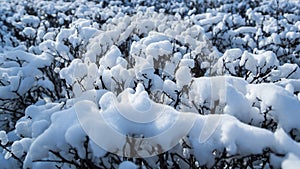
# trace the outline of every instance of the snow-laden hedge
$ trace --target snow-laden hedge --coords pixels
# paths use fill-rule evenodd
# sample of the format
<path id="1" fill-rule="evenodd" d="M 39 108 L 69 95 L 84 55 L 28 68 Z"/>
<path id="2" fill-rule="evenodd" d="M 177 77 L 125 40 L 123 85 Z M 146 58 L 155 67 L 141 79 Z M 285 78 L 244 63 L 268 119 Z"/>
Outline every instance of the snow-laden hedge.
<path id="1" fill-rule="evenodd" d="M 1 168 L 139 168 L 247 168 L 288 168 L 300 162 L 300 122 L 300 110 L 299 33 L 299 6 L 296 2 L 270 1 L 263 2 L 246 0 L 241 2 L 221 1 L 159 2 L 153 1 L 103 1 L 99 2 L 87 1 L 64 2 L 39 1 L 25 2 L 11 1 L 1 3 L 0 36 L 1 41 L 0 50 L 0 158 Z"/>

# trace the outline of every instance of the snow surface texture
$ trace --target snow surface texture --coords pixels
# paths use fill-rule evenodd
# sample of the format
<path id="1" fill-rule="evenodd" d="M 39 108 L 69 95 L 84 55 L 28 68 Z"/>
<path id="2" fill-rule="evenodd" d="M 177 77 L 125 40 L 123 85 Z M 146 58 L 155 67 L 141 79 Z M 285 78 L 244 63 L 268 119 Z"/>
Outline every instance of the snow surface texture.
<path id="1" fill-rule="evenodd" d="M 1 2 L 0 13 L 0 168 L 179 168 L 293 168 L 300 163 L 300 72 L 299 68 L 300 34 L 300 4 L 293 1 L 256 1 L 244 0 L 239 2 L 223 1 L 213 1 L 209 3 L 202 1 L 157 3 L 153 1 L 135 1 L 131 2 L 111 1 L 92 2 L 83 0 L 71 2 L 56 1 Z"/>

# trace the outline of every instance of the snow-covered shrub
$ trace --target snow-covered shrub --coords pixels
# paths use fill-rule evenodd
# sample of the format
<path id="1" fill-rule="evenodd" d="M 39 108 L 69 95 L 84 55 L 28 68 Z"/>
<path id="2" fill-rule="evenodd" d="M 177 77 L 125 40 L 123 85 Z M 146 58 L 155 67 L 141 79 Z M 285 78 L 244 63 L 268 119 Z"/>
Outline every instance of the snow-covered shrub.
<path id="1" fill-rule="evenodd" d="M 9 130 L 14 128 L 16 120 L 24 115 L 24 111 L 26 107 L 42 99 L 53 99 L 52 102 L 57 98 L 60 93 L 55 93 L 55 88 L 53 83 L 47 76 L 44 71 L 46 67 L 50 66 L 52 58 L 46 55 L 36 55 L 26 52 L 23 48 L 17 49 L 15 48 L 14 50 L 3 53 L 2 52 L 0 56 L 1 64 L 1 78 L 0 80 L 1 84 L 0 88 L 1 92 L 1 111 L 5 114 L 4 117 L 1 117 L 1 129 Z"/>
<path id="2" fill-rule="evenodd" d="M 228 74 L 234 76 L 242 77 L 251 83 L 274 82 L 280 81 L 282 79 L 299 79 L 299 65 L 295 64 L 286 63 L 282 65 L 280 65 L 278 60 L 275 54 L 270 51 L 260 52 L 257 54 L 253 54 L 246 51 L 243 52 L 241 49 L 235 48 L 237 49 L 230 49 L 225 52 L 222 57 L 219 58 L 214 70 L 218 75 Z"/>
<path id="3" fill-rule="evenodd" d="M 227 49 L 234 48 L 238 48 L 252 52 L 256 50 L 269 50 L 274 52 L 277 56 L 279 61 L 283 63 L 296 63 L 299 65 L 299 31 L 299 4 L 293 1 L 279 1 L 275 0 L 271 1 L 251 1 L 245 0 L 240 2 L 231 1 L 225 2 L 224 1 L 222 6 L 219 1 L 214 2 L 218 7 L 211 9 L 205 13 L 195 14 L 191 16 L 194 23 L 203 27 L 207 33 L 209 38 L 219 51 L 224 53 Z"/>
<path id="4" fill-rule="evenodd" d="M 248 0 L 238 1 L 176 1 L 90 1 L 80 0 L 71 2 L 60 1 L 33 1 L 20 2 L 16 1 L 2 2 L 0 8 L 0 74 L 0 168 L 144 168 L 271 168 L 290 167 L 300 159 L 300 127 L 298 122 L 300 106 L 299 59 L 299 4 L 292 1 L 258 1 Z"/>

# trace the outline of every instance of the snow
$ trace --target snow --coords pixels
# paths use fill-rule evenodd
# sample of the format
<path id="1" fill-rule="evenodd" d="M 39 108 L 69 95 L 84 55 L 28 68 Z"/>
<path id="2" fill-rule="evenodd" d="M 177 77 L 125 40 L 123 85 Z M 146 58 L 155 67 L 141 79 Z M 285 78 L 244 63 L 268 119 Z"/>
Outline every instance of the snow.
<path id="1" fill-rule="evenodd" d="M 289 153 L 286 158 L 282 163 L 282 166 L 280 166 L 284 169 L 292 169 L 296 167 L 294 166 L 299 166 L 300 164 L 300 158 L 293 154 L 294 153 Z"/>
<path id="2" fill-rule="evenodd" d="M 72 126 L 66 130 L 65 134 L 65 138 L 66 142 L 78 150 L 78 154 L 81 158 L 85 158 L 85 152 L 82 148 L 82 146 L 85 140 L 84 140 L 86 135 L 79 123 L 77 124 Z"/>
<path id="3" fill-rule="evenodd" d="M 300 73 L 298 53 L 300 49 L 299 5 L 294 1 L 266 1 L 236 2 L 216 0 L 208 3 L 203 1 L 183 3 L 174 0 L 158 3 L 150 1 L 111 1 L 95 2 L 83 0 L 65 2 L 37 1 L 27 2 L 4 1 L 0 7 L 0 154 L 0 168 L 69 168 L 88 167 L 92 164 L 100 168 L 219 168 L 239 166 L 243 168 L 249 167 L 260 168 L 266 162 L 265 168 L 294 168 L 300 162 L 300 123 Z"/>
<path id="4" fill-rule="evenodd" d="M 148 36 L 152 37 L 150 38 L 149 38 L 141 40 L 141 42 L 147 46 L 153 43 L 160 42 L 162 42 L 166 41 L 170 40 L 170 37 L 167 36 L 161 33 L 156 33 L 158 32 L 151 31 Z M 168 42 L 164 42 L 166 43 Z M 158 44 L 157 46 L 159 46 Z"/>
<path id="5" fill-rule="evenodd" d="M 272 66 L 278 66 L 278 64 L 279 64 L 275 54 L 273 52 L 269 51 L 265 52 L 257 55 L 255 54 L 251 54 L 247 52 L 244 52 L 241 59 L 240 64 L 240 65 L 244 65 L 245 63 L 245 67 L 248 71 L 249 69 L 253 74 L 262 73 L 266 72 L 268 68 L 269 68 Z M 261 67 L 262 68 L 259 73 L 258 71 L 257 73 L 257 67 Z"/>
<path id="6" fill-rule="evenodd" d="M 79 59 L 74 59 L 71 63 L 69 67 L 65 68 L 63 68 L 60 72 L 60 74 L 61 78 L 66 79 L 67 83 L 70 84 L 74 84 L 75 81 L 78 80 L 83 77 L 88 73 L 88 69 L 86 64 L 82 63 L 83 62 Z"/>
<path id="7" fill-rule="evenodd" d="M 192 127 L 193 123 L 187 121 L 194 114 L 181 114 L 170 108 L 155 103 L 149 99 L 142 86 L 140 85 L 135 94 L 131 94 L 132 91 L 126 90 L 120 95 L 118 99 L 111 93 L 104 94 L 100 100 L 101 111 L 97 107 L 93 102 L 85 101 L 78 102 L 75 106 L 75 108 L 81 124 L 85 130 L 94 142 L 107 151 L 114 152 L 119 155 L 128 157 L 132 155 L 138 157 L 148 157 L 159 154 L 162 151 L 168 150 L 175 146 L 177 142 L 173 140 L 174 138 L 178 140 L 184 136 L 189 130 Z M 130 151 L 125 149 L 128 143 L 127 139 L 134 139 L 137 145 L 131 145 L 135 148 Z M 142 107 L 136 107 L 135 100 L 139 100 L 142 99 L 143 105 L 138 105 L 143 107 L 143 109 L 138 109 Z M 106 133 L 99 133 L 94 131 L 93 128 L 98 128 L 105 129 Z M 161 150 L 155 150 L 155 153 L 150 150 L 158 145 L 163 149 Z M 144 138 L 134 137 L 127 137 L 131 135 L 129 134 L 142 135 Z M 103 140 L 103 137 L 115 138 L 110 140 Z M 147 99 L 149 104 L 144 104 Z M 146 108 L 150 103 L 151 107 Z M 88 115 L 86 110 L 89 110 Z M 88 123 L 85 121 L 91 121 Z"/>
<path id="8" fill-rule="evenodd" d="M 242 50 L 235 48 L 237 49 L 232 49 L 226 50 L 226 51 L 223 55 L 218 61 L 217 65 L 216 66 L 217 71 L 218 74 L 222 74 L 221 70 L 223 69 L 224 64 L 228 67 L 230 72 L 234 74 L 236 74 L 236 72 L 234 68 L 235 67 L 239 64 L 238 60 L 242 55 L 243 54 Z"/>
<path id="9" fill-rule="evenodd" d="M 117 49 L 119 48 L 113 45 L 103 58 L 100 59 L 99 63 L 105 67 L 109 67 L 111 68 L 116 65 L 117 58 L 120 57 L 121 57 L 122 54 L 121 53 L 119 49 Z"/>
<path id="10" fill-rule="evenodd" d="M 40 23 L 40 19 L 36 16 L 30 15 L 24 15 L 21 19 L 21 21 L 29 26 L 31 26 L 35 28 L 36 28 L 38 27 Z"/>
<path id="11" fill-rule="evenodd" d="M 172 98 L 176 98 L 176 91 L 178 91 L 178 87 L 177 87 L 176 83 L 172 82 L 174 81 L 169 80 L 165 80 L 163 86 L 163 91 L 164 91 Z"/>
<path id="12" fill-rule="evenodd" d="M 84 158 L 85 152 L 82 146 L 85 139 L 85 133 L 82 129 L 77 119 L 77 116 L 73 108 L 69 109 L 63 111 L 55 112 L 55 109 L 51 108 L 52 109 L 46 109 L 42 111 L 42 115 L 46 113 L 54 113 L 51 116 L 51 123 L 49 127 L 45 127 L 44 131 L 33 140 L 28 151 L 25 161 L 25 166 L 30 166 L 32 165 L 30 161 L 37 159 L 41 157 L 48 157 L 48 149 L 59 150 L 65 150 L 70 145 L 76 147 L 80 156 Z M 46 126 L 45 122 L 38 121 L 33 124 L 41 127 Z M 49 140 L 49 137 L 53 139 Z M 39 114 L 36 115 L 40 116 Z M 98 149 L 94 150 L 95 151 Z"/>
<path id="13" fill-rule="evenodd" d="M 194 66 L 194 60 L 190 59 L 181 59 L 179 65 L 179 67 L 184 66 L 191 68 L 195 67 Z"/>
<path id="14" fill-rule="evenodd" d="M 146 54 L 149 55 L 153 56 L 156 59 L 158 59 L 158 56 L 162 56 L 171 54 L 172 50 L 172 44 L 168 41 L 160 41 L 158 42 L 154 42 L 148 45 L 146 49 Z"/>
<path id="15" fill-rule="evenodd" d="M 235 33 L 239 34 L 252 33 L 256 33 L 257 29 L 258 28 L 252 27 L 239 27 L 239 28 L 234 30 Z"/>
<path id="16" fill-rule="evenodd" d="M 24 152 L 22 144 L 18 141 L 14 142 L 12 146 L 12 150 L 11 150 L 14 155 L 18 157 L 21 157 L 22 156 Z"/>
<path id="17" fill-rule="evenodd" d="M 17 134 L 23 137 L 30 137 L 31 135 L 31 127 L 30 129 L 31 121 L 28 119 L 21 119 L 17 125 L 16 126 L 16 130 Z"/>
<path id="18" fill-rule="evenodd" d="M 8 139 L 5 131 L 1 130 L 0 133 L 0 137 L 1 145 L 6 145 L 8 143 Z"/>
<path id="19" fill-rule="evenodd" d="M 56 36 L 56 33 L 54 32 L 47 32 L 43 37 L 44 42 L 45 41 L 48 40 L 54 40 Z"/>
<path id="20" fill-rule="evenodd" d="M 36 138 L 37 137 L 43 133 L 47 127 L 51 124 L 46 120 L 37 120 L 39 121 L 35 121 L 32 125 L 32 137 Z"/>
<path id="21" fill-rule="evenodd" d="M 36 30 L 30 27 L 25 27 L 23 31 L 22 32 L 22 33 L 25 37 L 30 38 L 30 39 L 35 37 L 36 35 Z"/>
<path id="22" fill-rule="evenodd" d="M 298 122 L 297 123 L 297 119 L 300 115 L 298 111 L 300 107 L 299 100 L 289 92 L 282 88 L 275 85 L 269 84 L 260 84 L 258 85 L 250 85 L 248 86 L 249 96 L 253 98 L 256 97 L 260 98 L 262 101 L 262 109 L 266 109 L 269 106 L 271 106 L 273 111 L 272 115 L 273 114 L 277 120 L 279 124 L 285 131 L 289 131 L 293 128 L 299 128 L 300 126 Z"/>
<path id="23" fill-rule="evenodd" d="M 274 33 L 271 34 L 273 35 L 271 35 L 274 43 L 276 44 L 280 44 L 281 43 L 280 36 L 278 34 Z"/>
<path id="24" fill-rule="evenodd" d="M 195 153 L 196 157 L 201 165 L 205 164 L 209 166 L 213 164 L 215 160 L 213 156 L 212 151 L 221 151 L 224 147 L 229 154 L 236 154 L 238 151 L 241 155 L 246 154 L 254 154 L 261 153 L 263 149 L 268 147 L 278 152 L 290 152 L 288 151 L 298 152 L 299 145 L 294 143 L 290 144 L 292 142 L 290 138 L 286 135 L 284 131 L 279 129 L 275 132 L 275 134 L 267 130 L 256 127 L 251 126 L 247 126 L 247 124 L 242 123 L 235 118 L 231 116 L 225 115 L 220 116 L 214 115 L 208 115 L 210 116 L 198 117 L 195 123 L 202 123 L 206 120 L 210 118 L 218 118 L 219 124 L 214 126 L 212 134 L 208 138 L 205 142 L 199 142 L 200 133 L 201 127 L 193 127 L 190 133 L 190 140 L 195 149 Z M 295 150 L 291 150 L 293 146 Z M 255 142 L 252 141 L 255 140 Z"/>
<path id="25" fill-rule="evenodd" d="M 118 169 L 136 169 L 139 167 L 137 166 L 133 163 L 129 161 L 124 161 L 119 165 Z"/>
<path id="26" fill-rule="evenodd" d="M 182 66 L 176 71 L 175 76 L 177 80 L 177 82 L 176 82 L 178 86 L 179 89 L 183 89 L 182 88 L 190 83 L 192 79 L 191 76 L 190 69 L 186 66 Z"/>
<path id="27" fill-rule="evenodd" d="M 287 36 L 288 40 L 292 41 L 296 41 L 295 40 L 300 38 L 300 33 L 291 32 L 287 32 L 286 34 L 286 38 Z"/>
<path id="28" fill-rule="evenodd" d="M 225 120 L 227 121 L 222 128 L 222 133 L 221 140 L 224 144 L 228 146 L 228 150 L 230 154 L 235 154 L 238 149 L 241 154 L 245 153 L 248 154 L 256 154 L 261 153 L 262 150 L 266 147 L 267 147 L 267 143 L 268 143 L 272 142 L 273 138 L 272 133 L 263 129 L 252 127 L 248 127 L 244 124 L 234 124 L 235 122 L 228 123 L 231 121 L 228 119 Z M 244 138 L 242 139 L 244 140 L 237 139 L 240 137 Z M 259 138 L 264 138 L 261 140 L 256 140 Z M 258 141 L 253 142 L 253 139 Z M 232 129 L 236 128 L 236 130 Z"/>
<path id="29" fill-rule="evenodd" d="M 199 22 L 199 25 L 204 26 L 202 25 L 207 25 L 213 23 L 218 23 L 222 20 L 222 16 L 216 16 L 210 17 L 208 15 L 206 19 L 203 19 L 197 22 Z"/>

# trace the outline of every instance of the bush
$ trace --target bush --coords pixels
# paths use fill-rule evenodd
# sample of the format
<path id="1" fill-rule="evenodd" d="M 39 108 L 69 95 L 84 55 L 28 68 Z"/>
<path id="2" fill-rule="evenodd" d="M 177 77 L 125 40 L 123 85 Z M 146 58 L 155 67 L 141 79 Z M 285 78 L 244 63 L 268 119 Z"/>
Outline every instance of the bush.
<path id="1" fill-rule="evenodd" d="M 300 155 L 299 146 L 299 82 L 300 75 L 299 68 L 299 5 L 292 1 L 287 2 L 275 1 L 254 1 L 246 0 L 239 2 L 217 1 L 81 1 L 57 1 L 5 2 L 1 5 L 0 34 L 1 41 L 0 46 L 0 162 L 2 168 L 142 168 L 258 168 L 268 168 L 293 167 L 293 162 L 299 162 Z"/>

